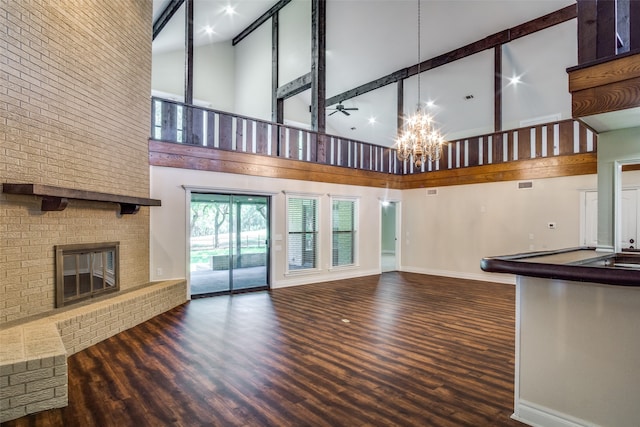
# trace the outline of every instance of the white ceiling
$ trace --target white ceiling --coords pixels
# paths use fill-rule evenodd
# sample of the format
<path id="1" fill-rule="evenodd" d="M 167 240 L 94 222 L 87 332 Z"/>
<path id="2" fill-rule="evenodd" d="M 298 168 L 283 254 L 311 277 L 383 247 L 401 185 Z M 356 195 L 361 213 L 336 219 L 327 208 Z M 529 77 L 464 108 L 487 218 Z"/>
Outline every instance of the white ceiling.
<path id="1" fill-rule="evenodd" d="M 327 97 L 332 96 L 416 63 L 418 59 L 417 44 L 417 0 L 327 0 Z M 420 56 L 422 60 L 439 55 L 575 3 L 575 0 L 422 0 L 421 29 L 422 39 Z M 444 130 L 460 136 L 463 129 L 455 121 L 464 121 L 466 134 L 471 135 L 487 131 L 493 124 L 492 114 L 493 100 L 492 52 L 488 51 L 434 70 L 428 77 L 432 85 L 423 82 L 421 102 L 433 98 L 441 109 L 442 122 L 452 127 Z M 346 106 L 357 106 L 360 110 L 348 117 L 338 113 L 327 118 L 327 132 L 385 145 L 391 145 L 395 134 L 396 118 L 395 84 L 344 102 Z M 275 0 L 195 0 L 195 35 L 194 42 L 198 45 L 232 39 L 278 1 Z M 157 37 L 153 45 L 154 53 L 184 48 L 184 12 L 182 7 L 176 16 Z M 564 37 L 576 28 L 571 26 L 548 32 L 548 40 L 542 41 L 553 47 L 555 38 Z M 308 91 L 287 102 L 290 105 L 309 106 L 310 98 Z M 154 21 L 169 0 L 153 0 Z M 555 66 L 564 74 L 564 67 L 576 65 L 574 58 L 567 58 Z M 547 96 L 530 87 L 526 93 L 530 96 Z M 234 5 L 236 14 L 226 15 L 224 10 L 227 5 Z M 405 92 L 416 84 L 414 78 L 405 81 Z M 519 61 L 507 49 L 505 60 Z M 213 27 L 215 34 L 206 34 L 203 29 L 207 26 Z M 566 97 L 566 74 L 561 89 Z M 475 97 L 469 102 L 463 98 L 469 93 Z M 455 84 L 448 83 L 447 77 L 455 76 Z M 377 123 L 373 126 L 367 121 L 374 116 Z M 407 108 L 414 103 L 405 97 Z M 310 0 L 292 0 L 306 2 Z"/>
<path id="2" fill-rule="evenodd" d="M 270 0 L 195 0 L 194 5 L 194 45 L 200 45 L 230 40 L 234 37 L 274 5 L 278 1 Z M 153 47 L 155 53 L 176 50 L 184 47 L 184 6 L 182 6 L 171 20 L 154 40 Z M 153 0 L 153 23 L 166 7 L 170 0 Z M 227 14 L 225 10 L 228 6 L 233 6 L 235 13 Z M 207 26 L 214 31 L 210 34 L 206 32 Z"/>

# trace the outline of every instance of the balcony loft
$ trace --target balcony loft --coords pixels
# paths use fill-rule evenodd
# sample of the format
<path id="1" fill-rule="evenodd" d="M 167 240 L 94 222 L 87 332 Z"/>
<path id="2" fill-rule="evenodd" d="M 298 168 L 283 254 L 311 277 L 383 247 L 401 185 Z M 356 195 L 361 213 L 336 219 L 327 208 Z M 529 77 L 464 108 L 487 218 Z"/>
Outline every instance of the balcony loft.
<path id="1" fill-rule="evenodd" d="M 569 77 L 569 90 L 572 96 L 572 114 L 574 118 L 579 118 L 599 132 L 631 127 L 640 126 L 640 1 L 590 1 L 580 0 L 578 4 L 578 65 L 567 70 Z"/>
<path id="2" fill-rule="evenodd" d="M 597 173 L 597 133 L 580 121 L 570 119 L 450 141 L 439 161 L 425 164 L 419 170 L 409 161 L 399 161 L 394 149 L 355 140 L 158 98 L 152 98 L 152 117 L 149 156 L 150 165 L 280 178 L 401 189 L 445 186 L 500 181 L 522 180 Z"/>

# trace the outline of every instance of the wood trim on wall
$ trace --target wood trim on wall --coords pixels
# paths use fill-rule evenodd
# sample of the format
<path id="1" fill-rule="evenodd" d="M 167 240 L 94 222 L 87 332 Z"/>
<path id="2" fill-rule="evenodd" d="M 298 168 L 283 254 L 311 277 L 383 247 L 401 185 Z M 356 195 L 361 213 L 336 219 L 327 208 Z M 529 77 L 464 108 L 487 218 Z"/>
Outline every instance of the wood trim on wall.
<path id="1" fill-rule="evenodd" d="M 592 153 L 561 156 L 511 162 L 492 165 L 485 165 L 402 176 L 306 162 L 237 152 L 149 140 L 149 160 L 151 166 L 158 166 L 276 178 L 395 189 L 408 189 L 521 180 L 592 174 L 597 173 L 597 153 Z"/>
<path id="2" fill-rule="evenodd" d="M 149 157 L 150 165 L 196 170 L 239 174 L 255 176 L 352 185 L 372 187 L 400 188 L 402 176 L 320 164 L 288 159 L 283 159 L 260 155 L 221 150 L 215 150 L 208 148 L 149 140 Z"/>
<path id="3" fill-rule="evenodd" d="M 470 167 L 439 171 L 433 171 L 428 173 L 402 176 L 402 184 L 401 189 L 409 189 L 485 183 L 495 182 L 525 180 L 592 174 L 597 173 L 597 153 L 589 153 L 509 162 L 505 163 Z"/>
<path id="4" fill-rule="evenodd" d="M 638 107 L 640 106 L 640 53 L 630 54 L 588 67 L 568 70 L 569 76 L 569 90 L 572 95 L 572 111 L 573 117 L 580 117 Z"/>

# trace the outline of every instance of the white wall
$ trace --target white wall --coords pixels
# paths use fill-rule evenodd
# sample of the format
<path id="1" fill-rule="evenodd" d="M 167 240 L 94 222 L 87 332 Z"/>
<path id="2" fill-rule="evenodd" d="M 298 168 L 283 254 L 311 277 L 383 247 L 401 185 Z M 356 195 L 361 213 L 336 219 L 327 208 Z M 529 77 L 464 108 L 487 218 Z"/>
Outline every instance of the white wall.
<path id="1" fill-rule="evenodd" d="M 272 250 L 271 271 L 273 288 L 292 285 L 355 277 L 380 273 L 380 254 L 381 212 L 380 201 L 385 198 L 400 199 L 400 191 L 374 188 L 279 179 L 160 167 L 151 167 L 151 197 L 162 200 L 162 207 L 153 209 L 150 217 L 151 231 L 150 255 L 151 280 L 162 280 L 188 277 L 187 244 L 188 240 L 187 231 L 186 192 L 183 186 L 205 188 L 223 192 L 252 192 L 256 194 L 273 193 L 272 204 Z M 320 269 L 314 273 L 285 275 L 286 261 L 286 217 L 285 206 L 286 196 L 282 191 L 317 194 L 320 198 Z M 330 262 L 330 199 L 328 194 L 336 196 L 357 196 L 359 205 L 358 252 L 359 266 L 329 271 Z M 274 240 L 278 234 L 283 240 Z"/>
<path id="2" fill-rule="evenodd" d="M 596 175 L 533 180 L 533 189 L 518 189 L 517 181 L 443 187 L 438 189 L 438 195 L 427 195 L 427 189 L 404 190 L 402 200 L 402 251 L 401 268 L 405 271 L 474 279 L 514 282 L 513 276 L 481 272 L 479 264 L 483 257 L 580 246 L 580 189 L 596 189 Z M 557 228 L 552 230 L 547 227 L 548 222 L 556 222 Z"/>
<path id="3" fill-rule="evenodd" d="M 401 270 L 419 273 L 513 283 L 513 276 L 481 272 L 479 264 L 483 257 L 539 250 L 548 250 L 579 246 L 580 232 L 580 190 L 597 188 L 596 175 L 534 180 L 532 189 L 517 190 L 517 182 L 495 183 L 442 187 L 435 196 L 427 196 L 425 189 L 403 191 L 248 176 L 157 167 L 151 167 L 151 197 L 162 199 L 162 208 L 151 209 L 151 280 L 187 277 L 186 201 L 183 185 L 233 191 L 273 192 L 273 236 L 280 234 L 285 239 L 285 196 L 282 191 L 321 194 L 321 225 L 323 230 L 329 230 L 329 194 L 360 197 L 359 268 L 330 272 L 327 267 L 330 233 L 322 233 L 322 270 L 311 275 L 285 276 L 286 259 L 284 249 L 285 241 L 272 243 L 283 248 L 272 252 L 272 286 L 277 287 L 379 273 L 380 269 L 380 199 L 401 200 Z M 547 222 L 556 222 L 556 230 L 547 228 Z M 158 275 L 158 268 L 162 269 L 162 275 Z"/>
<path id="4" fill-rule="evenodd" d="M 235 112 L 241 115 L 267 120 L 271 120 L 272 68 L 271 43 L 272 38 L 271 31 L 271 19 L 263 24 L 235 46 Z"/>
<path id="5" fill-rule="evenodd" d="M 235 80 L 235 51 L 230 42 L 220 42 L 197 47 L 194 48 L 194 87 L 193 98 L 208 101 L 213 109 L 232 112 L 235 108 L 235 94 L 234 90 Z"/>
<path id="6" fill-rule="evenodd" d="M 293 1 L 280 11 L 279 16 L 279 39 L 280 43 L 279 48 L 279 87 L 311 71 L 311 1 Z"/>
<path id="7" fill-rule="evenodd" d="M 223 42 L 194 47 L 194 88 L 193 97 L 201 103 L 205 103 L 213 109 L 233 112 L 235 108 L 235 51 L 230 42 Z M 152 90 L 174 95 L 181 102 L 184 98 L 184 48 L 176 51 L 157 53 L 153 55 L 152 80 Z"/>
<path id="8" fill-rule="evenodd" d="M 152 90 L 168 93 L 184 98 L 184 85 L 185 53 L 183 48 L 179 50 L 152 55 Z"/>
<path id="9" fill-rule="evenodd" d="M 558 114 L 563 119 L 571 118 L 571 97 L 568 90 L 566 69 L 577 64 L 577 24 L 575 19 L 516 40 L 503 46 L 503 87 L 502 91 L 503 129 L 519 128 L 521 121 Z M 514 76 L 520 76 L 522 82 L 516 85 L 510 84 L 508 79 Z"/>

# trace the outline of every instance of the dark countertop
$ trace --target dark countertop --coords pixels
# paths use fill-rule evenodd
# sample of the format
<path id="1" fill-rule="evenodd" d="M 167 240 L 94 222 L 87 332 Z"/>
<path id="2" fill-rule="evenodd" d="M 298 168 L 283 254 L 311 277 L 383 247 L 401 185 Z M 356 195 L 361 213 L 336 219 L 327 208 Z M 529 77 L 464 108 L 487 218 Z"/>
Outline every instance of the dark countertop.
<path id="1" fill-rule="evenodd" d="M 489 257 L 481 259 L 481 267 L 483 271 L 499 273 L 507 273 L 525 276 L 624 286 L 640 286 L 640 253 L 636 252 L 608 253 L 598 252 L 590 246 L 551 251 L 526 253 L 504 256 Z"/>

